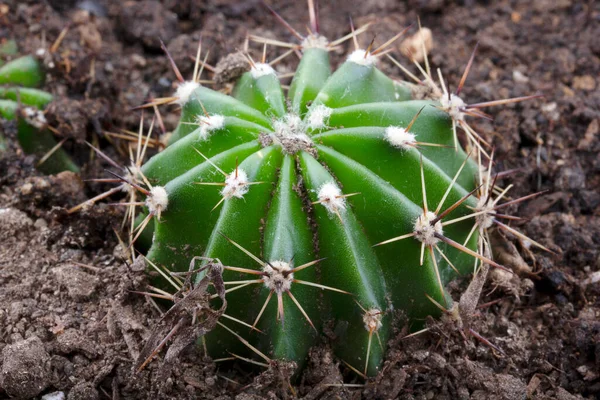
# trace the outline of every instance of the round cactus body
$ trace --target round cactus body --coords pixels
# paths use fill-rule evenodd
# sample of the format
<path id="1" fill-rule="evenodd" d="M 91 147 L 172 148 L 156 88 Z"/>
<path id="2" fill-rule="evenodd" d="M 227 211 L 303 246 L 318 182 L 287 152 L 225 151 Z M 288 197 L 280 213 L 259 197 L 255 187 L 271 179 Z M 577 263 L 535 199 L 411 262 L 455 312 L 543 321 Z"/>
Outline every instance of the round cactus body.
<path id="1" fill-rule="evenodd" d="M 334 339 L 335 353 L 347 363 L 374 375 L 382 361 L 394 311 L 401 311 L 417 324 L 426 316 L 440 313 L 431 299 L 448 308 L 451 301 L 443 287 L 460 272 L 473 271 L 475 259 L 454 245 L 476 250 L 477 232 L 473 234 L 474 218 L 465 218 L 478 204 L 469 194 L 475 187 L 478 169 L 461 148 L 455 148 L 451 118 L 436 101 L 411 100 L 410 85 L 387 78 L 376 66 L 377 57 L 368 51 L 357 50 L 332 74 L 327 50 L 314 41 L 303 47 L 303 55 L 286 97 L 275 71 L 267 64 L 252 63 L 252 69 L 240 78 L 229 96 L 188 81 L 176 94 L 182 107 L 181 121 L 171 138 L 171 144 L 144 164 L 142 171 L 154 188 L 164 188 L 162 203 L 148 205 L 156 227 L 148 259 L 171 270 L 186 271 L 193 256 L 216 258 L 229 268 L 222 275 L 229 290 L 227 314 L 261 330 L 234 327 L 251 345 L 272 356 L 302 363 L 326 323 Z M 244 346 L 228 331 L 219 326 L 204 338 L 211 355 L 240 354 Z"/>

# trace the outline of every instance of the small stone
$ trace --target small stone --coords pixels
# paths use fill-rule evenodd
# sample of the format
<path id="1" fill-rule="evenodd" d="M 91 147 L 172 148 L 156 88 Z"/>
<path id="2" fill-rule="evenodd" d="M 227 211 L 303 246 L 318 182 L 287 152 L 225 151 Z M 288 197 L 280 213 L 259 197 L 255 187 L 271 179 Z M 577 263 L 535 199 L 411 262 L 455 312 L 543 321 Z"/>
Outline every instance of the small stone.
<path id="1" fill-rule="evenodd" d="M 216 382 L 214 377 L 207 377 L 205 380 L 206 385 L 209 386 L 214 386 L 215 382 Z"/>
<path id="2" fill-rule="evenodd" d="M 425 53 L 423 50 L 423 44 L 428 55 L 433 47 L 433 40 L 432 31 L 428 28 L 423 27 L 418 32 L 404 40 L 401 44 L 400 47 L 401 52 L 408 57 L 411 57 L 418 62 L 423 62 L 425 57 Z"/>
<path id="3" fill-rule="evenodd" d="M 577 149 L 582 150 L 593 151 L 592 146 L 596 140 L 597 137 L 600 130 L 600 125 L 598 119 L 594 119 L 588 126 L 586 130 L 585 134 L 578 144 Z"/>
<path id="4" fill-rule="evenodd" d="M 171 81 L 168 79 L 164 77 L 162 77 L 158 80 L 158 84 L 166 88 L 170 88 L 171 86 Z"/>
<path id="5" fill-rule="evenodd" d="M 585 75 L 583 76 L 577 76 L 573 78 L 573 89 L 578 90 L 591 91 L 595 89 L 596 85 L 596 83 L 593 77 L 589 75 Z"/>
<path id="6" fill-rule="evenodd" d="M 19 231 L 24 230 L 29 228 L 33 225 L 33 221 L 23 212 L 13 208 L 0 208 L 0 231 L 4 234 L 13 236 Z"/>
<path id="7" fill-rule="evenodd" d="M 134 54 L 130 56 L 130 57 L 132 65 L 133 65 L 136 67 L 142 68 L 146 66 L 147 64 L 146 59 L 142 56 L 138 54 Z"/>
<path id="8" fill-rule="evenodd" d="M 37 229 L 42 229 L 48 226 L 48 224 L 43 218 L 39 218 L 35 221 L 34 226 Z"/>
<path id="9" fill-rule="evenodd" d="M 41 397 L 41 400 L 65 400 L 65 396 L 64 392 L 58 391 L 56 392 L 49 393 Z"/>
<path id="10" fill-rule="evenodd" d="M 89 358 L 94 358 L 98 353 L 94 342 L 92 341 L 86 336 L 81 334 L 78 330 L 70 328 L 57 336 L 56 342 L 54 350 L 59 353 L 64 354 L 80 353 Z"/>
<path id="11" fill-rule="evenodd" d="M 565 166 L 561 168 L 555 181 L 555 186 L 557 190 L 581 190 L 586 188 L 586 177 L 585 173 L 582 168 L 578 164 L 573 166 Z"/>
<path id="12" fill-rule="evenodd" d="M 558 110 L 558 106 L 556 102 L 550 102 L 552 103 L 547 103 L 541 106 L 541 111 L 545 114 L 548 119 L 554 121 L 558 121 L 560 118 L 560 113 Z"/>
<path id="13" fill-rule="evenodd" d="M 430 353 L 428 351 L 424 350 L 418 350 L 412 353 L 412 358 L 419 362 L 422 362 L 429 357 Z"/>
<path id="14" fill-rule="evenodd" d="M 518 83 L 525 83 L 529 82 L 529 77 L 528 77 L 521 72 L 517 70 L 514 70 L 513 73 L 513 80 Z"/>
<path id="15" fill-rule="evenodd" d="M 32 192 L 33 186 L 33 184 L 28 182 L 28 183 L 23 184 L 20 188 L 20 193 L 23 195 L 28 195 Z"/>

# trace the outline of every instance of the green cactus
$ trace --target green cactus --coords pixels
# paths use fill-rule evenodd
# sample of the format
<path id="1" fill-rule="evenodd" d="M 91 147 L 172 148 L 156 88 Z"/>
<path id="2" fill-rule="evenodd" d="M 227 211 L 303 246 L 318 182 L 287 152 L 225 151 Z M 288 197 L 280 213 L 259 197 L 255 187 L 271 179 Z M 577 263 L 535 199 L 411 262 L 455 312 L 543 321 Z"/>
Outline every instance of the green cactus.
<path id="1" fill-rule="evenodd" d="M 287 95 L 271 65 L 249 59 L 250 69 L 237 80 L 230 96 L 200 85 L 198 70 L 200 48 L 193 80 L 185 82 L 173 63 L 180 82 L 173 97 L 158 99 L 146 107 L 173 102 L 181 106 L 181 119 L 166 148 L 141 165 L 146 146 L 140 129 L 135 167 L 123 168 L 125 176 L 111 173 L 128 195 L 128 216 L 133 218 L 136 205 L 145 207 L 130 234 L 130 243 L 155 231 L 146 259 L 179 293 L 183 285 L 164 271 L 186 271 L 191 261 L 202 255 L 205 263 L 218 258 L 227 288 L 227 317 L 251 328 L 237 333 L 222 323 L 202 339 L 210 355 L 217 357 L 241 354 L 248 347 L 265 359 L 288 359 L 302 365 L 326 322 L 338 338 L 333 343 L 337 355 L 360 374 L 375 375 L 384 357 L 394 310 L 406 314 L 415 330 L 426 316 L 440 315 L 440 308 L 450 309 L 453 301 L 444 288 L 457 274 L 477 271 L 479 262 L 503 268 L 488 257 L 487 230 L 492 224 L 512 230 L 500 222 L 496 210 L 521 199 L 498 205 L 506 190 L 491 200 L 493 190 L 498 192 L 491 174 L 492 162 L 485 171 L 480 160 L 487 155 L 482 138 L 466 123 L 465 116 L 485 116 L 479 108 L 526 99 L 522 98 L 468 105 L 458 96 L 468 73 L 468 66 L 456 93 L 449 94 L 442 80 L 440 89 L 428 73 L 421 83 L 429 87 L 433 100 L 413 100 L 413 84 L 390 79 L 377 68 L 378 59 L 398 35 L 376 50 L 356 48 L 335 72 L 331 71 L 328 51 L 365 29 L 331 43 L 317 32 L 317 24 L 312 20 L 312 30 L 303 40 L 295 48 L 303 53 Z M 469 157 L 457 141 L 457 128 L 464 130 L 472 151 Z M 156 297 L 174 300 L 163 288 L 150 287 Z M 142 193 L 146 201 L 136 201 L 136 192 Z M 114 193 L 110 191 L 96 197 L 91 202 Z"/>
<path id="2" fill-rule="evenodd" d="M 171 137 L 172 144 L 145 164 L 141 170 L 153 186 L 147 204 L 150 218 L 155 214 L 155 235 L 148 259 L 171 270 L 185 270 L 194 255 L 217 258 L 226 266 L 251 267 L 254 274 L 259 273 L 260 288 L 239 290 L 228 294 L 228 314 L 240 320 L 253 322 L 265 334 L 250 332 L 248 341 L 275 357 L 303 362 L 322 321 L 335 320 L 338 356 L 352 365 L 366 365 L 366 373 L 375 374 L 381 362 L 389 333 L 391 309 L 403 310 L 412 320 L 440 313 L 426 295 L 447 306 L 450 300 L 442 287 L 456 276 L 449 262 L 463 273 L 473 269 L 473 259 L 436 237 L 435 233 L 463 244 L 475 222 L 472 218 L 442 227 L 448 221 L 471 214 L 478 202 L 470 197 L 439 221 L 430 222 L 442 211 L 464 198 L 476 187 L 477 167 L 460 148 L 453 149 L 452 119 L 433 102 L 411 100 L 410 85 L 392 80 L 376 68 L 377 52 L 354 51 L 332 75 L 326 40 L 316 35 L 302 47 L 303 56 L 286 99 L 274 70 L 268 64 L 256 63 L 237 82 L 230 97 L 192 82 L 182 82 L 176 96 L 182 107 L 181 122 Z M 215 330 L 205 338 L 212 355 L 239 351 L 237 338 Z M 245 271 L 225 269 L 225 282 L 243 284 L 255 277 Z M 419 237 L 395 241 L 384 246 L 372 246 L 406 234 L 413 234 L 417 228 Z M 470 237 L 466 247 L 476 252 L 477 234 Z M 319 269 L 303 267 L 320 257 Z M 423 214 L 424 192 L 431 211 Z M 370 346 L 375 333 L 379 337 L 376 345 Z M 423 247 L 434 249 L 421 254 Z"/>
<path id="3" fill-rule="evenodd" d="M 38 154 L 41 158 L 38 164 L 38 170 L 48 174 L 52 174 L 67 170 L 75 172 L 79 171 L 78 167 L 55 139 L 48 129 L 43 110 L 52 100 L 52 95 L 37 88 L 43 85 L 45 76 L 38 61 L 32 56 L 23 56 L 0 66 L 0 117 L 9 120 L 17 120 L 17 140 L 26 154 Z M 7 150 L 3 139 L 0 135 L 0 151 Z"/>

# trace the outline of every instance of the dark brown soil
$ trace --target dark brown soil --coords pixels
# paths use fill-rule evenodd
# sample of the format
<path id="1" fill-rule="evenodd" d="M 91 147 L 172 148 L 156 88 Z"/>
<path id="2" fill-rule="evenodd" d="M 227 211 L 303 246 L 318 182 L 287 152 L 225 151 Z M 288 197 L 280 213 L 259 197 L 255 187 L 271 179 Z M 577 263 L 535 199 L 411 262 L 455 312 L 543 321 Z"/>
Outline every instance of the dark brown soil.
<path id="1" fill-rule="evenodd" d="M 228 398 L 245 399 L 297 397 L 309 398 L 456 399 L 600 399 L 600 200 L 600 4 L 592 0 L 484 1 L 409 0 L 329 1 L 320 8 L 322 32 L 332 39 L 348 33 L 348 15 L 353 15 L 357 25 L 372 20 L 380 21 L 372 30 L 381 42 L 418 19 L 433 32 L 432 66 L 441 68 L 454 88 L 476 42 L 480 46 L 463 95 L 472 102 L 543 93 L 545 98 L 493 110 L 495 121 L 474 123 L 495 146 L 499 169 L 521 168 L 511 179 L 515 185 L 514 196 L 545 190 L 550 192 L 513 210 L 518 215 L 530 218 L 518 227 L 558 254 L 531 251 L 513 238 L 496 237 L 499 258 L 517 270 L 537 272 L 517 278 L 492 272 L 471 327 L 503 350 L 504 356 L 472 337 L 465 341 L 448 322 L 430 322 L 431 332 L 401 341 L 407 331 L 400 321 L 382 373 L 366 383 L 340 365 L 324 344 L 312 350 L 309 365 L 295 385 L 287 385 L 290 365 L 276 365 L 260 375 L 241 364 L 233 371 L 222 370 L 191 346 L 166 380 L 157 381 L 158 361 L 139 373 L 132 372 L 135 361 L 159 314 L 143 297 L 130 293 L 145 288 L 146 276 L 138 266 L 125 265 L 113 229 L 120 224 L 123 211 L 100 205 L 83 214 L 67 215 L 66 208 L 102 191 L 102 185 L 81 181 L 103 173 L 82 142 L 95 142 L 117 159 L 124 160 L 101 132 L 121 128 L 135 129 L 140 114 L 126 111 L 150 98 L 171 94 L 174 77 L 160 49 L 159 37 L 168 45 L 184 75 L 191 76 L 197 40 L 202 36 L 213 63 L 242 47 L 247 31 L 288 40 L 290 36 L 257 0 L 69 1 L 0 1 L 0 38 L 15 38 L 25 53 L 49 47 L 67 25 L 68 33 L 56 52 L 45 57 L 47 65 L 53 62 L 46 88 L 57 96 L 48 118 L 68 140 L 66 146 L 84 166 L 81 176 L 69 173 L 47 178 L 34 171 L 35 158 L 23 156 L 12 139 L 10 152 L 0 160 L 0 398 L 31 398 L 61 390 L 68 399 Z M 308 21 L 304 2 L 276 2 L 272 6 L 299 29 Z M 163 114 L 167 131 L 177 122 L 177 112 Z M 14 137 L 12 125 L 4 123 L 5 136 Z M 389 64 L 381 66 L 385 71 L 399 75 Z M 366 386 L 342 388 L 342 382 Z"/>

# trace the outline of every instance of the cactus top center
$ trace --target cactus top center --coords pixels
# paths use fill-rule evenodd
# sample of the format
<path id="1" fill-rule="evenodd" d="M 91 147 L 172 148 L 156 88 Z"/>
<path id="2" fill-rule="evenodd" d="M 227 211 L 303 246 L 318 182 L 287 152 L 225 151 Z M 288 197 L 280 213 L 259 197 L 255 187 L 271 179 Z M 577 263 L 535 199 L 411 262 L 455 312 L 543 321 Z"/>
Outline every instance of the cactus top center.
<path id="1" fill-rule="evenodd" d="M 295 154 L 301 151 L 309 151 L 313 144 L 312 140 L 310 138 L 306 133 L 305 124 L 298 115 L 289 113 L 279 120 L 274 121 L 273 125 L 275 132 L 272 139 L 281 146 L 286 153 L 291 154 Z"/>

